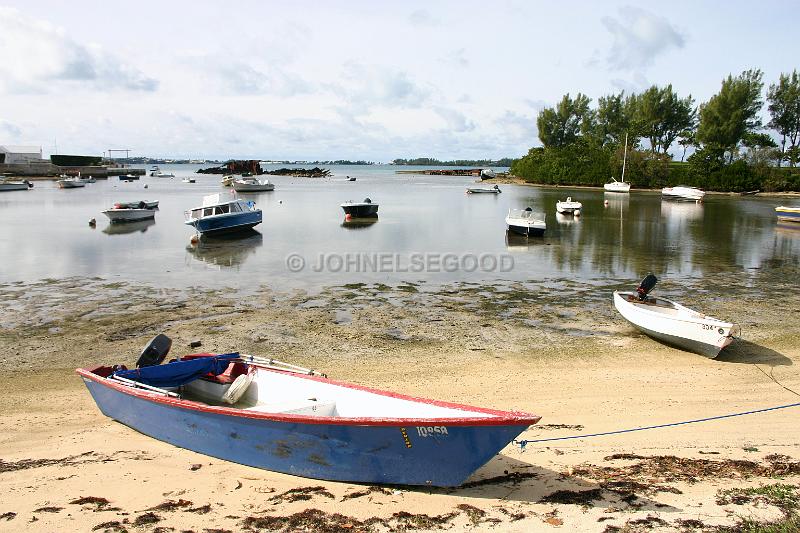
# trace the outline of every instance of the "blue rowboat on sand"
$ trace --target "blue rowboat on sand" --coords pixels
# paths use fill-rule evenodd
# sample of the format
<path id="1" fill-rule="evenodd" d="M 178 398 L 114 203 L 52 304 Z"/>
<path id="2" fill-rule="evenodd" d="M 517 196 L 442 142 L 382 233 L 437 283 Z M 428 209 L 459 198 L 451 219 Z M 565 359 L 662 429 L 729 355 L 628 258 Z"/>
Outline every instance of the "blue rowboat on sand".
<path id="1" fill-rule="evenodd" d="M 102 413 L 150 437 L 210 456 L 263 469 L 311 478 L 352 482 L 451 487 L 459 485 L 541 417 L 527 413 L 499 411 L 413 397 L 336 381 L 289 365 L 236 354 L 196 354 L 172 363 L 119 372 L 110 367 L 77 369 Z M 200 365 L 193 375 L 188 365 Z"/>

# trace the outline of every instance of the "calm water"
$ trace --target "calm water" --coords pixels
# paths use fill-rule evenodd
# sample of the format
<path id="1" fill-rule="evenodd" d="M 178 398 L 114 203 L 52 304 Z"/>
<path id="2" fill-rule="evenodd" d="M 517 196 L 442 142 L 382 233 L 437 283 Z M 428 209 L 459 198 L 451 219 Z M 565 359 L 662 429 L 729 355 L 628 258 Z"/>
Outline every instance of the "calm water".
<path id="1" fill-rule="evenodd" d="M 281 288 L 308 287 L 358 282 L 395 284 L 402 281 L 438 282 L 504 280 L 542 280 L 552 278 L 607 279 L 637 279 L 650 270 L 662 276 L 700 278 L 718 273 L 744 272 L 743 280 L 800 265 L 800 230 L 777 225 L 773 209 L 777 205 L 798 203 L 783 199 L 711 197 L 702 205 L 662 202 L 658 193 L 609 194 L 593 190 L 559 190 L 503 185 L 501 195 L 465 195 L 465 187 L 474 185 L 474 178 L 401 175 L 390 166 L 329 167 L 336 175 L 329 179 L 269 177 L 277 185 L 274 192 L 244 195 L 264 211 L 264 221 L 254 232 L 222 240 L 203 239 L 196 245 L 189 244 L 194 230 L 183 224 L 185 210 L 201 204 L 203 195 L 227 190 L 219 185 L 220 176 L 196 174 L 197 184 L 182 184 L 181 177 L 194 174 L 197 165 L 161 166 L 177 174 L 174 179 L 144 177 L 136 183 L 101 180 L 82 189 L 60 190 L 51 182 L 37 182 L 33 191 L 0 192 L 0 282 L 90 276 L 146 282 L 162 286 L 245 287 L 266 284 Z M 504 218 L 509 208 L 527 207 L 547 213 L 546 237 L 525 239 L 506 235 Z M 111 226 L 101 211 L 117 201 L 160 200 L 155 221 Z M 380 219 L 372 225 L 344 225 L 340 203 L 367 197 L 380 204 Z M 568 194 L 585 205 L 579 219 L 555 215 L 555 202 Z M 299 274 L 286 267 L 289 254 L 299 254 L 306 266 Z M 440 254 L 452 254 L 442 267 L 437 261 Z M 87 225 L 90 218 L 97 218 L 97 228 Z M 426 266 L 429 272 L 405 271 Z M 357 182 L 345 181 L 345 175 L 357 177 Z M 483 268 L 474 266 L 482 256 Z"/>

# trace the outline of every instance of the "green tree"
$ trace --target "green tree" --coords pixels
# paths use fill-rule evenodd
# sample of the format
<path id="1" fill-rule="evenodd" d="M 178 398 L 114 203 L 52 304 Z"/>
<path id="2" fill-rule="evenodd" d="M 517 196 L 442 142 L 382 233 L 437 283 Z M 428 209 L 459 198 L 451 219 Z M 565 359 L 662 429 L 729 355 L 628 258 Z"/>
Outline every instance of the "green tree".
<path id="1" fill-rule="evenodd" d="M 731 74 L 722 83 L 721 90 L 706 103 L 700 106 L 700 118 L 697 134 L 698 141 L 715 152 L 720 151 L 729 153 L 728 162 L 732 162 L 736 150 L 746 133 L 755 131 L 761 127 L 760 111 L 763 104 L 761 97 L 763 73 L 758 69 L 750 69 L 734 78 Z"/>
<path id="2" fill-rule="evenodd" d="M 641 136 L 648 139 L 653 153 L 667 154 L 669 149 L 683 131 L 694 129 L 696 121 L 696 112 L 693 99 L 690 95 L 685 98 L 679 98 L 670 84 L 662 88 L 652 86 L 636 98 L 635 111 L 635 122 Z"/>
<path id="3" fill-rule="evenodd" d="M 680 140 L 678 142 L 683 148 L 683 154 L 682 152 L 681 162 L 685 162 L 684 161 L 686 154 L 687 148 L 691 146 L 697 146 L 696 133 L 695 129 L 687 129 L 682 131 L 679 136 Z"/>
<path id="4" fill-rule="evenodd" d="M 631 96 L 626 97 L 624 91 L 620 93 L 599 97 L 597 108 L 594 113 L 590 124 L 591 130 L 588 134 L 595 143 L 602 147 L 610 144 L 618 146 L 622 144 L 626 133 L 631 129 L 632 119 L 632 108 L 630 104 Z"/>
<path id="5" fill-rule="evenodd" d="M 795 69 L 791 75 L 781 73 L 778 84 L 771 84 L 767 93 L 768 107 L 771 117 L 769 127 L 777 131 L 781 137 L 781 157 L 778 162 L 779 166 L 782 159 L 787 159 L 792 167 L 797 163 L 797 147 L 800 140 L 800 79 Z M 790 145 L 788 153 L 785 146 L 788 138 Z"/>
<path id="6" fill-rule="evenodd" d="M 565 147 L 575 142 L 583 131 L 588 129 L 586 124 L 592 120 L 592 113 L 589 107 L 591 99 L 579 92 L 573 101 L 569 94 L 564 95 L 562 99 L 555 108 L 547 108 L 542 110 L 537 117 L 537 125 L 540 139 L 545 147 Z"/>

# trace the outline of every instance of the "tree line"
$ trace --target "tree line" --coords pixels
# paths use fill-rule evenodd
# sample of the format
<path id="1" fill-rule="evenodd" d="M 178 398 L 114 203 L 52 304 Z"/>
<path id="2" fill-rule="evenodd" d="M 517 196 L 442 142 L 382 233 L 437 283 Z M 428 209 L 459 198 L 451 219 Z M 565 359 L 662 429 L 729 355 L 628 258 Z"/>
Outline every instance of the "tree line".
<path id="1" fill-rule="evenodd" d="M 589 96 L 579 93 L 574 98 L 567 94 L 554 106 L 541 110 L 536 120 L 542 147 L 531 148 L 528 154 L 512 163 L 511 172 L 531 182 L 598 186 L 620 175 L 626 139 L 628 163 L 625 179 L 637 187 L 660 187 L 682 183 L 714 190 L 800 190 L 800 84 L 797 71 L 782 75 L 765 91 L 769 122 L 763 125 L 764 90 L 763 73 L 758 69 L 750 69 L 736 76 L 730 75 L 722 81 L 720 90 L 706 102 L 697 105 L 693 97 L 679 95 L 671 84 L 661 87 L 655 85 L 638 94 L 621 92 L 600 97 L 594 107 Z M 669 150 L 679 146 L 680 162 L 674 161 Z M 691 147 L 694 152 L 686 159 L 686 153 Z"/>

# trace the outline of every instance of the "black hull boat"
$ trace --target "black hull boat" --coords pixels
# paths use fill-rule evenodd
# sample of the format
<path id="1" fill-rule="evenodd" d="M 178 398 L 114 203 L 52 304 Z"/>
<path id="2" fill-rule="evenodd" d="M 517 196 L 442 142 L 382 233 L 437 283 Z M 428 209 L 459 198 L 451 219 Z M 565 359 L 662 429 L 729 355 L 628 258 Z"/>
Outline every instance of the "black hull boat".
<path id="1" fill-rule="evenodd" d="M 341 205 L 346 217 L 355 218 L 376 218 L 378 215 L 379 204 L 372 203 L 371 199 L 367 198 L 362 202 L 346 202 Z"/>

